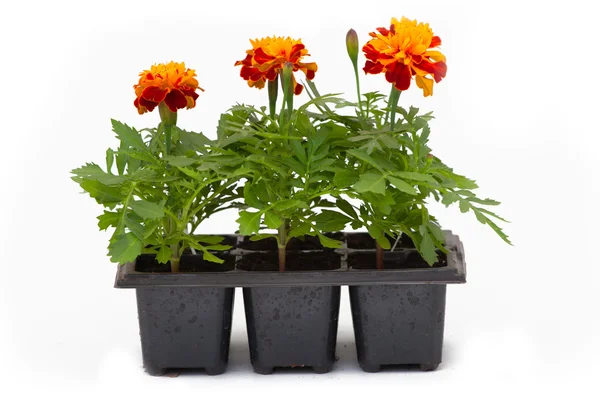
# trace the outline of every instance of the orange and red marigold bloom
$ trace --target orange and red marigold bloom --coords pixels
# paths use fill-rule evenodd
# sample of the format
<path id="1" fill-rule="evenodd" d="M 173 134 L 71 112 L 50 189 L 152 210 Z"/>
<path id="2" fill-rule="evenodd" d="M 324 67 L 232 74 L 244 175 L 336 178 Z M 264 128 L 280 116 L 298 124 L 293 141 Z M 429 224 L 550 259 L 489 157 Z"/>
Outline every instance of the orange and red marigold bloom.
<path id="1" fill-rule="evenodd" d="M 290 62 L 293 66 L 293 72 L 300 70 L 305 74 L 308 80 L 313 80 L 317 69 L 317 64 L 313 62 L 309 63 L 305 63 L 301 62 L 302 58 L 309 55 L 304 45 L 300 40 L 295 40 L 290 38 L 278 37 L 274 36 L 260 39 L 250 40 L 253 48 L 246 51 L 247 55 L 245 59 L 235 63 L 236 66 L 242 65 L 240 75 L 244 80 L 248 81 L 248 86 L 262 89 L 268 79 L 270 81 L 276 80 L 285 63 Z M 295 78 L 292 76 L 294 88 L 294 93 L 297 95 L 301 93 L 303 89 L 302 85 L 296 82 Z"/>
<path id="2" fill-rule="evenodd" d="M 151 111 L 162 102 L 164 101 L 171 112 L 177 112 L 177 110 L 185 108 L 189 109 L 194 107 L 198 98 L 197 89 L 202 91 L 205 89 L 200 88 L 198 82 L 195 78 L 196 75 L 194 69 L 186 69 L 185 63 L 181 63 L 169 62 L 171 63 L 153 65 L 150 70 L 146 70 L 139 74 L 140 78 L 138 84 L 134 85 L 136 97 L 134 104 L 140 114 Z"/>
<path id="3" fill-rule="evenodd" d="M 433 94 L 433 80 L 438 83 L 445 77 L 447 69 L 445 56 L 440 52 L 432 49 L 441 45 L 441 40 L 438 36 L 434 36 L 432 30 L 428 24 L 418 23 L 404 17 L 399 21 L 392 17 L 390 28 L 377 28 L 377 32 L 370 33 L 371 39 L 362 47 L 367 59 L 364 69 L 365 73 L 377 74 L 384 72 L 388 82 L 392 83 L 399 90 L 405 90 L 409 88 L 413 75 L 417 86 L 423 90 L 424 96 L 429 96 Z"/>

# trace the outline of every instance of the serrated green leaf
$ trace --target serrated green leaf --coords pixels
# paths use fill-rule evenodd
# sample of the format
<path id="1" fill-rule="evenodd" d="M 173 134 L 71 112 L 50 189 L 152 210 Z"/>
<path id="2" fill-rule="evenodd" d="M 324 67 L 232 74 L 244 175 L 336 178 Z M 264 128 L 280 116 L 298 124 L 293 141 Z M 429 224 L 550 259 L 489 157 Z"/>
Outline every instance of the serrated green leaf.
<path id="1" fill-rule="evenodd" d="M 190 235 L 192 239 L 196 241 L 197 242 L 207 244 L 217 244 L 221 243 L 224 239 L 225 238 L 221 236 L 205 235 Z"/>
<path id="2" fill-rule="evenodd" d="M 422 237 L 419 250 L 420 253 L 427 263 L 431 266 L 437 261 L 438 257 L 437 258 L 436 248 L 434 243 L 429 233 L 425 233 Z"/>
<path id="3" fill-rule="evenodd" d="M 308 204 L 305 202 L 300 200 L 292 199 L 286 199 L 273 204 L 273 208 L 278 211 L 284 211 L 293 208 L 299 208 L 304 209 L 309 208 Z"/>
<path id="4" fill-rule="evenodd" d="M 436 183 L 438 182 L 430 175 L 425 174 L 416 172 L 406 171 L 397 171 L 392 173 L 392 175 L 397 177 L 399 178 L 413 180 L 421 182 L 425 182 Z"/>
<path id="5" fill-rule="evenodd" d="M 332 232 L 344 230 L 345 226 L 352 220 L 349 217 L 336 211 L 325 209 L 327 210 L 322 210 L 319 214 L 314 217 L 317 229 L 322 232 Z"/>
<path id="6" fill-rule="evenodd" d="M 337 199 L 336 204 L 336 205 L 340 210 L 344 212 L 349 216 L 355 219 L 356 220 L 358 220 L 358 216 L 354 208 L 349 202 L 344 199 L 339 198 L 341 199 Z"/>
<path id="7" fill-rule="evenodd" d="M 495 206 L 502 204 L 500 202 L 492 199 L 487 198 L 485 199 L 480 199 L 476 197 L 469 197 L 467 200 L 472 203 L 476 203 L 484 205 L 488 205 Z"/>
<path id="8" fill-rule="evenodd" d="M 448 206 L 453 203 L 460 200 L 461 199 L 459 195 L 454 192 L 444 192 L 446 193 L 442 193 L 442 203 L 446 206 Z"/>
<path id="9" fill-rule="evenodd" d="M 161 205 L 143 200 L 135 200 L 129 202 L 131 209 L 138 215 L 144 219 L 155 219 L 164 217 L 164 211 Z"/>
<path id="10" fill-rule="evenodd" d="M 334 185 L 338 188 L 346 188 L 351 186 L 357 182 L 359 178 L 359 174 L 352 170 L 342 170 L 335 173 L 333 180 Z"/>
<path id="11" fill-rule="evenodd" d="M 385 194 L 386 185 L 385 182 L 385 176 L 380 173 L 372 171 L 374 172 L 368 172 L 360 175 L 359 180 L 352 186 L 358 193 L 371 192 L 381 194 Z"/>
<path id="12" fill-rule="evenodd" d="M 236 221 L 239 225 L 239 230 L 241 235 L 251 235 L 258 232 L 260 228 L 260 219 L 263 212 L 259 212 L 239 211 L 239 217 Z"/>
<path id="13" fill-rule="evenodd" d="M 335 240 L 328 237 L 320 233 L 316 233 L 322 246 L 326 247 L 327 248 L 341 248 L 343 244 L 341 241 Z"/>
<path id="14" fill-rule="evenodd" d="M 278 229 L 283 223 L 283 221 L 278 215 L 271 211 L 267 211 L 264 215 L 264 222 L 267 227 L 267 228 L 274 229 Z"/>
<path id="15" fill-rule="evenodd" d="M 462 198 L 459 202 L 459 207 L 461 212 L 464 213 L 468 212 L 470 209 L 470 205 L 468 201 L 463 199 Z"/>
<path id="16" fill-rule="evenodd" d="M 301 140 L 292 140 L 291 139 L 290 144 L 295 155 L 302 165 L 306 165 L 307 161 L 306 153 Z"/>
<path id="17" fill-rule="evenodd" d="M 347 153 L 369 164 L 382 172 L 384 172 L 383 168 L 380 162 L 364 151 L 360 149 L 350 149 L 352 150 L 347 150 Z"/>
<path id="18" fill-rule="evenodd" d="M 99 203 L 110 207 L 123 200 L 124 200 L 125 196 L 121 192 L 120 187 L 108 186 L 98 181 L 92 180 L 84 180 L 78 182 L 83 189 L 93 198 Z"/>
<path id="19" fill-rule="evenodd" d="M 171 250 L 169 246 L 164 245 L 160 247 L 156 256 L 157 261 L 162 264 L 165 264 L 170 261 L 171 257 Z"/>
<path id="20" fill-rule="evenodd" d="M 418 194 L 414 187 L 403 180 L 392 176 L 388 176 L 387 178 L 394 187 L 401 191 L 414 196 Z"/>
<path id="21" fill-rule="evenodd" d="M 120 219 L 121 214 L 117 212 L 115 212 L 105 211 L 103 214 L 97 217 L 100 230 L 105 230 L 109 228 L 110 227 L 116 227 Z"/>
<path id="22" fill-rule="evenodd" d="M 124 220 L 125 226 L 141 240 L 145 239 L 144 238 L 145 230 L 144 226 L 125 215 Z"/>
<path id="23" fill-rule="evenodd" d="M 249 206 L 258 209 L 262 209 L 264 204 L 260 201 L 255 193 L 255 190 L 256 186 L 252 185 L 248 182 L 244 187 L 243 194 L 245 203 Z"/>
<path id="24" fill-rule="evenodd" d="M 111 119 L 113 130 L 117 135 L 120 140 L 122 145 L 126 147 L 131 147 L 143 151 L 147 151 L 147 147 L 143 141 L 142 136 L 133 128 L 116 120 Z"/>
<path id="25" fill-rule="evenodd" d="M 197 160 L 196 159 L 190 158 L 183 156 L 178 156 L 168 155 L 163 157 L 170 165 L 177 167 L 186 167 L 191 165 L 197 162 Z"/>
<path id="26" fill-rule="evenodd" d="M 129 233 L 118 235 L 112 239 L 108 247 L 109 252 L 108 253 L 112 262 L 116 262 L 120 264 L 133 261 L 141 254 L 142 248 L 142 241 L 133 233 L 129 232 Z"/>
<path id="27" fill-rule="evenodd" d="M 289 231 L 288 236 L 288 238 L 298 237 L 302 237 L 309 234 L 310 233 L 312 228 L 310 224 L 306 223 L 301 223 Z"/>
<path id="28" fill-rule="evenodd" d="M 249 237 L 249 240 L 254 241 L 258 241 L 263 240 L 269 238 L 277 238 L 277 236 L 273 234 L 256 234 Z"/>
<path id="29" fill-rule="evenodd" d="M 203 259 L 210 262 L 220 264 L 224 263 L 224 261 L 213 254 L 207 251 L 204 251 L 203 254 Z"/>

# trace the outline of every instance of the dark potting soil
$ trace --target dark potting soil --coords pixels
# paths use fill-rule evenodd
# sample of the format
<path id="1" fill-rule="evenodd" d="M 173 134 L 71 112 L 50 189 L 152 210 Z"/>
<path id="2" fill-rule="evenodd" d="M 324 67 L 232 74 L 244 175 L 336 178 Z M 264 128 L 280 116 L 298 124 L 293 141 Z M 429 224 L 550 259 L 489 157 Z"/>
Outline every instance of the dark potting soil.
<path id="1" fill-rule="evenodd" d="M 358 233 L 353 233 L 346 236 L 347 244 L 347 249 L 368 250 L 375 249 L 376 245 L 375 241 L 368 233 L 364 232 L 356 232 Z M 414 244 L 410 238 L 411 237 L 402 234 L 396 246 L 396 249 L 403 248 L 413 249 L 415 248 Z M 396 239 L 386 236 L 392 245 L 394 244 Z"/>
<path id="2" fill-rule="evenodd" d="M 324 249 L 320 242 L 318 237 L 308 236 L 301 238 L 292 238 L 288 244 L 286 250 L 290 252 L 302 250 L 320 250 L 333 252 L 335 249 Z M 262 251 L 277 251 L 277 241 L 273 238 L 264 239 L 259 241 L 252 241 L 247 237 L 243 237 L 243 241 L 237 247 L 245 250 Z M 344 237 L 343 233 L 328 233 L 324 236 L 337 240 L 342 241 Z"/>
<path id="3" fill-rule="evenodd" d="M 411 250 L 401 249 L 396 248 L 394 252 L 384 251 L 384 269 L 404 269 L 421 268 L 442 267 L 447 265 L 446 259 L 446 255 L 438 250 L 438 261 L 431 267 L 429 265 L 415 249 Z M 348 254 L 347 259 L 347 264 L 350 269 L 376 269 L 376 256 L 374 251 L 367 253 L 356 253 Z"/>
<path id="4" fill-rule="evenodd" d="M 429 264 L 423 259 L 416 249 L 411 239 L 407 235 L 402 235 L 393 252 L 386 250 L 384 252 L 384 269 L 430 268 Z M 375 251 L 366 253 L 359 252 L 348 254 L 347 261 L 348 267 L 352 269 L 376 269 Z M 355 233 L 347 236 L 347 248 L 353 250 L 374 250 L 376 246 L 375 240 L 367 233 Z M 431 267 L 442 267 L 447 265 L 446 256 L 443 252 L 438 251 L 438 261 Z M 392 245 L 396 240 L 388 237 L 389 240 Z"/>
<path id="5" fill-rule="evenodd" d="M 235 256 L 227 253 L 219 252 L 213 253 L 218 257 L 224 260 L 223 264 L 214 263 L 204 260 L 201 252 L 195 255 L 188 253 L 184 253 L 181 258 L 180 265 L 180 272 L 223 272 L 235 269 Z M 170 262 L 165 264 L 161 264 L 156 260 L 156 256 L 152 254 L 143 254 L 138 257 L 135 267 L 135 271 L 139 272 L 154 273 L 160 273 L 171 272 L 171 267 Z"/>
<path id="6" fill-rule="evenodd" d="M 309 252 L 295 251 L 287 251 L 286 262 L 286 271 L 305 271 L 328 270 L 333 270 L 341 268 L 341 262 L 340 255 L 328 249 L 321 251 L 313 251 Z M 269 252 L 245 253 L 237 263 L 237 268 L 246 271 L 279 271 L 278 256 L 276 251 L 267 251 Z"/>

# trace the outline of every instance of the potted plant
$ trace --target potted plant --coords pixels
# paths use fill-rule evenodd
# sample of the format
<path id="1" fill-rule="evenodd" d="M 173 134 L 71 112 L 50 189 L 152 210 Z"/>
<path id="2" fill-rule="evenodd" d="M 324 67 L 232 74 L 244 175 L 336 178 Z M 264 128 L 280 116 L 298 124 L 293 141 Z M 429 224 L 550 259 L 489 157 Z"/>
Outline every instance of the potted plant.
<path id="1" fill-rule="evenodd" d="M 496 200 L 478 198 L 474 191 L 477 187 L 475 182 L 455 172 L 431 153 L 428 143 L 430 133 L 429 122 L 433 117 L 431 113 L 420 114 L 418 108 L 407 109 L 397 106 L 401 93 L 409 88 L 413 79 L 426 97 L 432 95 L 434 82 L 440 82 L 446 75 L 446 58 L 437 48 L 442 40 L 434 35 L 429 25 L 403 18 L 399 21 L 393 17 L 389 28 L 378 28 L 362 48 L 367 60 L 364 67 L 365 74 L 384 74 L 391 87 L 389 97 L 377 92 L 361 94 L 358 73 L 358 37 L 352 29 L 347 34 L 347 48 L 355 72 L 358 102 L 339 105 L 355 108 L 355 116 L 345 117 L 328 109 L 322 110 L 330 119 L 344 123 L 353 134 L 349 141 L 360 145 L 347 151 L 347 168 L 335 176 L 353 184 L 353 192 L 345 192 L 360 203 L 356 211 L 350 206 L 344 209 L 354 225 L 366 227 L 370 236 L 356 236 L 346 246 L 359 252 L 348 257 L 349 268 L 368 270 L 429 268 L 425 283 L 407 281 L 403 284 L 369 285 L 350 285 L 350 295 L 359 363 L 365 371 L 376 372 L 383 364 L 418 364 L 422 370 L 434 370 L 441 361 L 445 308 L 446 282 L 437 273 L 448 265 L 448 257 L 458 254 L 448 254 L 451 244 L 457 248 L 463 247 L 449 232 L 443 232 L 437 221 L 428 211 L 427 201 L 433 199 L 447 205 L 458 204 L 462 213 L 472 211 L 479 222 L 489 226 L 505 241 L 510 244 L 508 238 L 493 219 L 505 220 L 484 207 L 500 204 Z M 371 250 L 371 254 L 359 254 L 366 249 Z M 313 95 L 319 95 L 313 87 Z"/>
<path id="2" fill-rule="evenodd" d="M 163 374 L 167 368 L 205 368 L 208 374 L 221 374 L 227 365 L 234 289 L 219 287 L 166 287 L 169 279 L 181 272 L 212 272 L 234 269 L 234 257 L 226 252 L 231 246 L 232 238 L 227 238 L 228 244 L 221 244 L 223 237 L 194 234 L 195 229 L 210 215 L 230 207 L 238 196 L 236 175 L 201 163 L 208 155 L 211 142 L 204 135 L 179 128 L 176 124 L 178 109 L 195 107 L 199 88 L 194 70 L 185 68 L 184 63 L 157 64 L 140 74 L 139 82 L 134 86 L 136 97 L 134 104 L 140 115 L 158 109 L 161 121 L 157 128 L 139 130 L 112 119 L 112 127 L 120 142 L 119 148 L 106 150 L 106 169 L 92 162 L 73 170 L 73 180 L 106 210 L 98 217 L 100 230 L 114 229 L 107 248 L 111 261 L 119 263 L 121 269 L 152 273 L 154 277 L 136 288 L 139 321 L 144 365 L 148 373 L 155 375 Z"/>
<path id="3" fill-rule="evenodd" d="M 323 209 L 333 205 L 325 198 L 338 192 L 330 180 L 333 176 L 332 168 L 343 163 L 338 155 L 343 149 L 338 141 L 344 138 L 347 128 L 332 122 L 319 123 L 310 117 L 309 106 L 333 101 L 327 97 L 320 97 L 294 109 L 294 97 L 302 92 L 303 86 L 295 81 L 294 72 L 301 70 L 312 81 L 317 70 L 316 62 L 302 62 L 307 53 L 302 41 L 280 37 L 270 37 L 253 41 L 245 59 L 237 63 L 241 68 L 241 75 L 251 87 L 262 88 L 268 85 L 269 109 L 238 105 L 221 117 L 218 146 L 223 150 L 243 158 L 248 173 L 243 188 L 246 209 L 239 212 L 240 234 L 246 236 L 239 246 L 242 255 L 237 268 L 250 271 L 278 271 L 285 273 L 296 271 L 335 270 L 340 268 L 340 255 L 330 249 L 341 247 L 341 242 L 325 233 L 343 229 L 348 219 L 341 214 Z M 244 299 L 252 365 L 256 372 L 266 374 L 281 366 L 310 366 L 317 373 L 328 372 L 334 363 L 340 295 L 340 285 L 295 285 L 270 287 L 244 287 Z M 277 113 L 277 99 L 280 88 L 283 94 L 279 113 Z"/>

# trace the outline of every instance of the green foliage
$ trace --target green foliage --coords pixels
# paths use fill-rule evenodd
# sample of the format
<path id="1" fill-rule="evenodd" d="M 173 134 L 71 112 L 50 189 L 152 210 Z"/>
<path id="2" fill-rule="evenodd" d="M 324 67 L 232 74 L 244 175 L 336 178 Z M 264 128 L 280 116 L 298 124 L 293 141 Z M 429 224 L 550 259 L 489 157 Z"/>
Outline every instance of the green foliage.
<path id="1" fill-rule="evenodd" d="M 108 254 L 113 262 L 123 263 L 134 260 L 142 253 L 156 254 L 158 262 L 163 263 L 178 259 L 187 247 L 203 252 L 205 259 L 214 262 L 223 262 L 209 252 L 224 249 L 218 244 L 223 238 L 193 235 L 198 225 L 215 212 L 232 207 L 240 196 L 237 190 L 237 182 L 242 174 L 235 168 L 243 163 L 230 154 L 226 164 L 213 161 L 224 155 L 214 148 L 214 144 L 201 134 L 182 130 L 172 126 L 172 152 L 166 155 L 164 127 L 140 131 L 112 119 L 112 128 L 121 143 L 116 150 L 110 149 L 106 150 L 106 170 L 95 164 L 89 163 L 72 171 L 73 179 L 93 198 L 106 209 L 98 218 L 98 225 L 101 230 L 114 229 L 108 248 Z"/>

